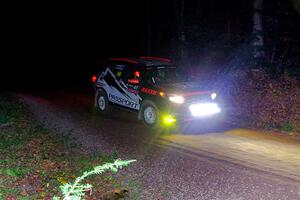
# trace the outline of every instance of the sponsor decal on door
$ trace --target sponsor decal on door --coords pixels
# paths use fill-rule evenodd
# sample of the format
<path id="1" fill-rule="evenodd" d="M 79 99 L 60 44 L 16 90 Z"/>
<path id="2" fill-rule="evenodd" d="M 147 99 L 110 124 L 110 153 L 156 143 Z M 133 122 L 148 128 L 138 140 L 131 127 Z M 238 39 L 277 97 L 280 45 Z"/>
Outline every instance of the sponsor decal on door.
<path id="1" fill-rule="evenodd" d="M 136 93 L 131 92 L 121 79 L 119 80 L 118 80 L 108 67 L 100 76 L 98 80 L 96 86 L 101 87 L 105 90 L 108 95 L 108 100 L 111 102 L 130 108 L 137 110 L 141 109 L 140 108 L 140 104 L 139 103 L 141 99 L 141 97 Z"/>

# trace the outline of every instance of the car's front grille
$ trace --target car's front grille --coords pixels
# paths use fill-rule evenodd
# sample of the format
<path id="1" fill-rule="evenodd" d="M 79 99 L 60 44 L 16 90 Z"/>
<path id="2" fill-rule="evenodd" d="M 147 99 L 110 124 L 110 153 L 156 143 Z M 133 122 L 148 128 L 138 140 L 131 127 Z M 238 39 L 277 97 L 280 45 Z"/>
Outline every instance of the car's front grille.
<path id="1" fill-rule="evenodd" d="M 186 104 L 190 105 L 191 104 L 202 102 L 211 101 L 211 99 L 210 95 L 206 94 L 203 94 L 199 95 L 195 95 L 189 96 L 185 98 Z"/>

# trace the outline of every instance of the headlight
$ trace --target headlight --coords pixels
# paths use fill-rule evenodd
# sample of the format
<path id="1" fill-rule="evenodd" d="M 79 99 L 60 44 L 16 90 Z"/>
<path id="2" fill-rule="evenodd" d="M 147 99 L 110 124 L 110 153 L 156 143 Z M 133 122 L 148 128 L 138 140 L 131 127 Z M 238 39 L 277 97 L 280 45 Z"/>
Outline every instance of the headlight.
<path id="1" fill-rule="evenodd" d="M 169 99 L 171 101 L 175 103 L 182 104 L 184 102 L 184 98 L 182 96 L 176 95 L 172 95 L 174 96 L 170 96 Z"/>
<path id="2" fill-rule="evenodd" d="M 216 98 L 217 94 L 216 93 L 212 93 L 211 95 L 211 99 L 214 100 Z"/>
<path id="3" fill-rule="evenodd" d="M 190 111 L 193 116 L 203 116 L 212 115 L 220 112 L 221 111 L 217 104 L 213 103 L 201 103 L 199 104 L 193 104 L 189 106 Z"/>

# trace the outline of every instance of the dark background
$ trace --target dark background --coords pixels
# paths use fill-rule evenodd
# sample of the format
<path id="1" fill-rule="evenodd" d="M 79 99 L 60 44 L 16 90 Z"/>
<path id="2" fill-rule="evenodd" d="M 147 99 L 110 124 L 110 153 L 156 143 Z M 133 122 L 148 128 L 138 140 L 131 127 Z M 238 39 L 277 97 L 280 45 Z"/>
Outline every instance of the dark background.
<path id="1" fill-rule="evenodd" d="M 109 57 L 135 57 L 147 54 L 148 22 L 151 28 L 151 55 L 176 59 L 177 45 L 177 35 L 175 11 L 176 0 L 165 0 L 163 1 L 100 1 L 96 3 L 32 3 L 8 5 L 3 8 L 7 10 L 2 27 L 5 36 L 2 36 L 4 57 L 2 61 L 0 79 L 1 89 L 8 90 L 37 89 L 54 89 L 70 87 L 90 87 L 90 77 L 97 69 L 102 60 Z M 223 1 L 219 0 L 199 1 L 186 0 L 184 17 L 187 41 L 187 49 L 189 56 L 189 65 L 193 68 L 210 70 L 215 69 L 224 69 L 237 64 L 232 62 L 234 57 L 243 57 L 251 40 L 253 5 L 253 0 L 246 0 L 242 1 L 232 0 Z M 300 26 L 299 15 L 288 0 L 265 0 L 264 21 L 266 32 L 266 48 L 272 48 L 283 36 L 288 39 L 288 43 L 283 43 L 282 52 L 287 44 L 293 44 L 290 51 L 291 59 L 299 55 L 299 46 Z M 230 20 L 230 36 L 227 40 L 228 26 Z M 276 27 L 272 26 L 276 20 Z"/>

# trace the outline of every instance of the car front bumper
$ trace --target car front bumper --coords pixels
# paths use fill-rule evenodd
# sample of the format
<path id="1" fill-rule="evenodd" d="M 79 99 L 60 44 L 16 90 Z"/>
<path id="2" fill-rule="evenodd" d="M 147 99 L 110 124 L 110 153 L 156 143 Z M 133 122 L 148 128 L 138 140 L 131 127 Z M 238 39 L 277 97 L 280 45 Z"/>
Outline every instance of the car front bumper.
<path id="1" fill-rule="evenodd" d="M 165 112 L 166 115 L 169 115 L 173 117 L 177 120 L 183 121 L 188 120 L 197 120 L 210 119 L 219 118 L 222 114 L 220 106 L 215 102 L 196 102 L 198 103 L 194 103 L 186 105 L 171 105 Z"/>

